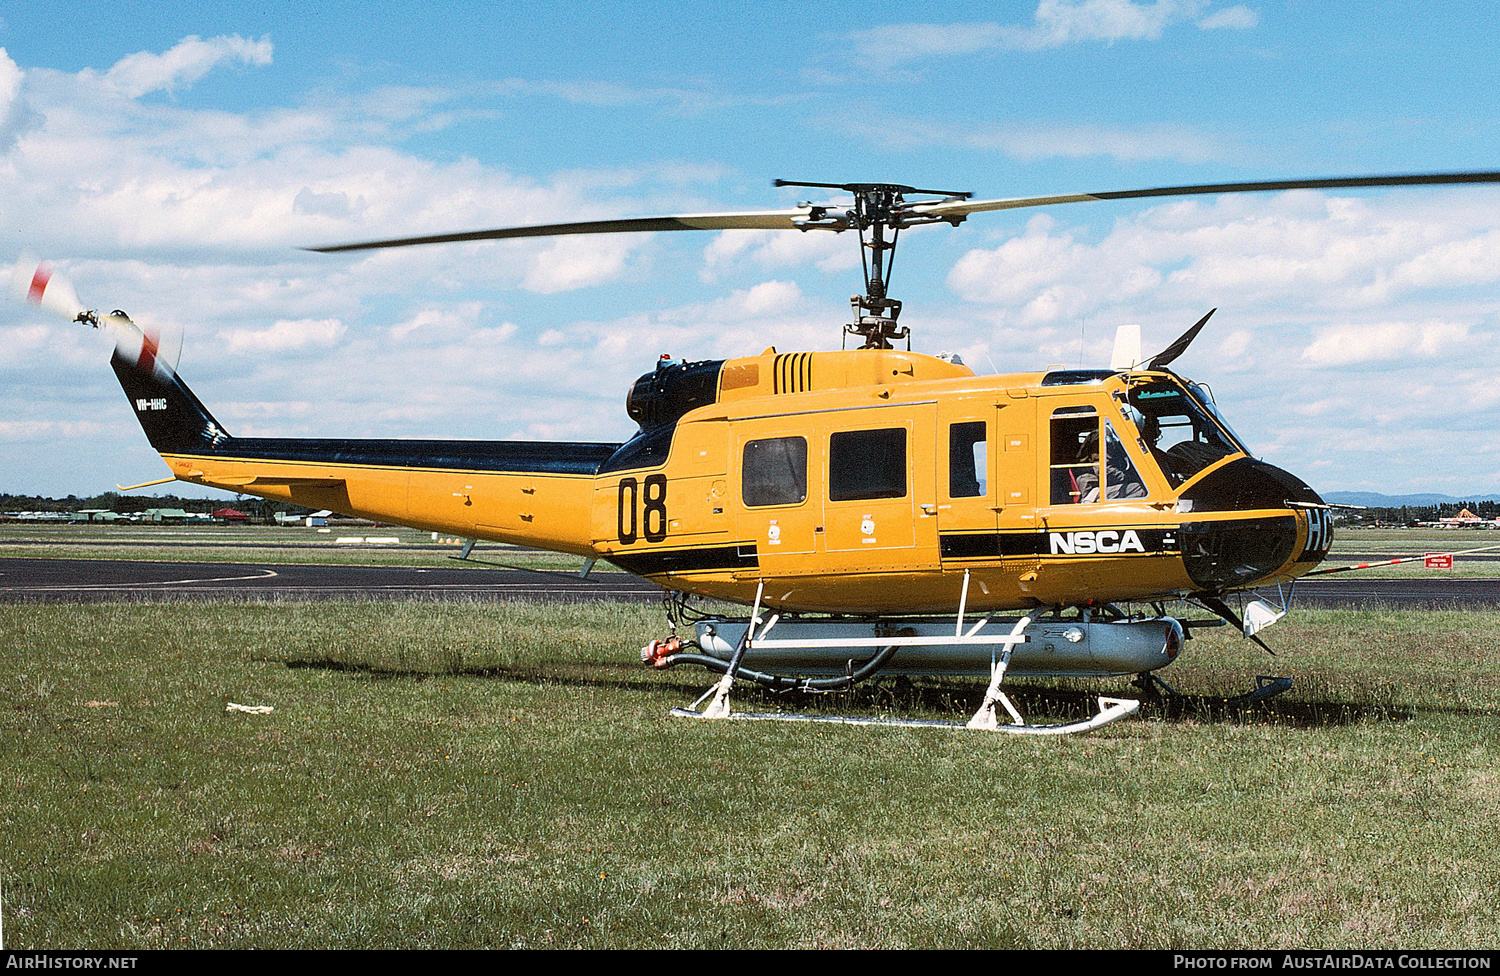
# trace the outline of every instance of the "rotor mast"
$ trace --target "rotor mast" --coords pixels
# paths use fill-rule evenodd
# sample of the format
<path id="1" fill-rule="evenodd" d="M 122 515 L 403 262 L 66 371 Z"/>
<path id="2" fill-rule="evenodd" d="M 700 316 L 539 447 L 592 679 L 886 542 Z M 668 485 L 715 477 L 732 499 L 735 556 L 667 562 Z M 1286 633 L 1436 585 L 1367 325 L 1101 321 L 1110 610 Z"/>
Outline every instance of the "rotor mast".
<path id="1" fill-rule="evenodd" d="M 841 215 L 831 213 L 831 208 L 803 204 L 810 208 L 808 220 L 796 222 L 799 229 L 858 230 L 866 294 L 850 296 L 853 322 L 844 326 L 844 334 L 862 337 L 861 348 L 890 349 L 894 340 L 909 339 L 910 329 L 897 323 L 903 303 L 888 296 L 888 285 L 901 229 L 921 224 L 945 222 L 957 225 L 965 218 L 961 215 L 929 215 L 914 210 L 904 197 L 908 194 L 934 195 L 943 198 L 941 202 L 960 201 L 972 196 L 970 192 L 925 190 L 899 184 L 833 184 L 778 180 L 775 185 L 843 190 L 854 196 L 854 207 Z"/>

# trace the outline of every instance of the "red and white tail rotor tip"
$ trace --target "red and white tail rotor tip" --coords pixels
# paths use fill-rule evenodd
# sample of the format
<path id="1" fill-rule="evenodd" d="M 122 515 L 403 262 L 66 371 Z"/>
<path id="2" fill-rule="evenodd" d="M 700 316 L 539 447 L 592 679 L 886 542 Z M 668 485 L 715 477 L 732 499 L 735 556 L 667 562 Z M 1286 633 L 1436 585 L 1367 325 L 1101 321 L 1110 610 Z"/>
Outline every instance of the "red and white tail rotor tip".
<path id="1" fill-rule="evenodd" d="M 50 267 L 24 255 L 16 263 L 12 276 L 12 292 L 18 298 L 39 306 L 46 310 L 75 321 L 85 310 L 70 281 L 54 272 Z"/>

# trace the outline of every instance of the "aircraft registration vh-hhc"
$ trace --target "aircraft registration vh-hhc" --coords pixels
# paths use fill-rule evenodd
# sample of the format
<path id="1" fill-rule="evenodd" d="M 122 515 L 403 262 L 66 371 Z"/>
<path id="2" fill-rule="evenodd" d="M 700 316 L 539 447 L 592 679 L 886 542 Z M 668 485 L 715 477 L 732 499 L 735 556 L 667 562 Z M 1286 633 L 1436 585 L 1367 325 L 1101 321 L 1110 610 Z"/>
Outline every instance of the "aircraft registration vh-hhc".
<path id="1" fill-rule="evenodd" d="M 1078 202 L 1297 189 L 1497 183 L 1500 173 L 1454 173 L 1202 185 L 975 201 L 968 194 L 885 184 L 784 183 L 845 194 L 853 201 L 759 212 L 693 214 L 505 228 L 312 248 L 330 252 L 555 235 L 692 230 L 775 229 L 858 234 L 866 293 L 851 299 L 853 350 L 764 352 L 722 361 L 660 361 L 627 392 L 626 409 L 640 429 L 625 443 L 237 437 L 229 434 L 176 374 L 176 353 L 120 311 L 105 315 L 84 308 L 69 283 L 32 261 L 16 265 L 15 290 L 43 307 L 113 335 L 112 366 L 149 440 L 178 480 L 425 529 L 607 560 L 664 587 L 671 635 L 642 649 L 647 666 L 700 665 L 723 675 L 696 703 L 673 714 L 703 718 L 807 719 L 811 716 L 731 711 L 728 694 L 737 677 L 779 690 L 842 690 L 876 674 L 987 676 L 985 701 L 967 727 L 1037 735 L 1093 729 L 1137 710 L 1139 700 L 1100 697 L 1096 714 L 1060 725 L 1029 725 L 1000 687 L 1006 678 L 1135 676 L 1143 691 L 1169 690 L 1154 673 L 1174 662 L 1194 627 L 1230 623 L 1251 639 L 1287 611 L 1286 587 L 1321 564 L 1333 542 L 1330 508 L 1302 479 L 1251 456 L 1205 388 L 1170 369 L 1210 318 L 1211 311 L 1162 352 L 1142 357 L 1138 333 L 1121 330 L 1110 367 L 977 375 L 957 357 L 916 353 L 885 283 L 901 229 L 962 221 L 975 213 Z M 693 596 L 749 606 L 746 616 L 705 615 Z M 1250 696 L 1274 695 L 1290 681 L 1262 679 Z M 964 725 L 955 723 L 884 720 L 907 725 Z"/>

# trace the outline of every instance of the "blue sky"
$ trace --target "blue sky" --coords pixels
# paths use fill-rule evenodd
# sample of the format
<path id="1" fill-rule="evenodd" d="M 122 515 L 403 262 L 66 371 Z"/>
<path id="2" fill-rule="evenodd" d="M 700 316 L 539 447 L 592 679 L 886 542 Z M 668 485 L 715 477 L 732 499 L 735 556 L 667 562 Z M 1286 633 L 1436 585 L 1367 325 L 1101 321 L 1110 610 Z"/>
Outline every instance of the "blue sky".
<path id="1" fill-rule="evenodd" d="M 995 4 L 521 5 L 186 3 L 143 5 L 29 3 L 0 13 L 0 231 L 10 257 L 29 250 L 69 275 L 86 302 L 185 331 L 181 373 L 234 434 L 624 439 L 623 394 L 661 351 L 696 359 L 751 354 L 763 348 L 834 348 L 859 279 L 857 250 L 848 236 L 731 232 L 441 246 L 365 256 L 307 254 L 298 245 L 595 217 L 783 207 L 799 198 L 771 180 L 890 181 L 1008 196 L 1296 176 L 1500 169 L 1494 88 L 1500 8 L 1493 4 L 1231 3 L 1212 0 L 1043 2 Z M 892 284 L 921 351 L 958 350 L 981 373 L 1106 362 L 1116 325 L 1139 322 L 1148 347 L 1162 347 L 1212 306 L 1221 311 L 1178 367 L 1212 386 L 1224 411 L 1256 452 L 1326 490 L 1499 491 L 1500 189 L 1459 188 L 1234 196 L 1079 205 L 987 215 L 906 235 Z M 108 346 L 81 329 L 11 302 L 0 313 L 0 490 L 83 494 L 162 475 L 107 367 Z"/>

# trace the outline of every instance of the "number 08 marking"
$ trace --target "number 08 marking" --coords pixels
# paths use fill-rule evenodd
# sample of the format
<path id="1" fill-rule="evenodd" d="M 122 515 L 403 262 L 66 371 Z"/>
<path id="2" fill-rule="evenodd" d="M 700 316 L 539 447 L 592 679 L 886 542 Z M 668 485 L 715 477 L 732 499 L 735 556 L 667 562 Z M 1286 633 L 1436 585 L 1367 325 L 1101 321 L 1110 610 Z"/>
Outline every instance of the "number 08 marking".
<path id="1" fill-rule="evenodd" d="M 663 475 L 657 474 L 646 477 L 643 485 L 632 477 L 621 479 L 618 486 L 617 509 L 617 536 L 622 545 L 631 545 L 642 533 L 648 542 L 660 542 L 666 538 L 668 529 L 667 498 L 667 478 Z"/>

